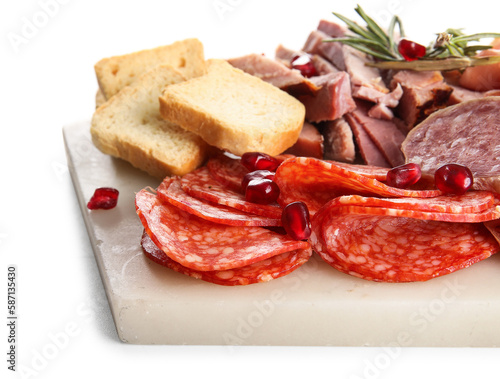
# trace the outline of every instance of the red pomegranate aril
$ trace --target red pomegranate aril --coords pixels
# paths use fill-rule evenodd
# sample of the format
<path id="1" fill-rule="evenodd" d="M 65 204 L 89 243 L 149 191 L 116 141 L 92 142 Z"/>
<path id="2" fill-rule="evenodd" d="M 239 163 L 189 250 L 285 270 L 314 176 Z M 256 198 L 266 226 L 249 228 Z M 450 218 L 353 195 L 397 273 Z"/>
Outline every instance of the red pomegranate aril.
<path id="1" fill-rule="evenodd" d="M 309 212 L 306 204 L 300 201 L 299 201 L 288 204 L 283 210 L 282 213 L 282 224 L 286 231 L 288 235 L 292 238 L 296 240 L 304 240 L 310 237 L 311 231 L 311 226 Z"/>
<path id="2" fill-rule="evenodd" d="M 278 199 L 280 191 L 278 185 L 270 179 L 253 179 L 247 184 L 245 192 L 245 199 L 250 202 L 260 204 L 270 204 L 274 202 Z"/>
<path id="3" fill-rule="evenodd" d="M 435 183 L 438 189 L 447 194 L 461 195 L 471 188 L 473 183 L 473 175 L 469 168 L 465 166 L 457 164 L 446 164 L 437 169 L 435 173 Z"/>
<path id="4" fill-rule="evenodd" d="M 309 55 L 307 54 L 301 54 L 293 57 L 291 61 L 291 65 L 292 69 L 298 69 L 302 75 L 307 78 L 318 75 L 317 71 Z"/>
<path id="5" fill-rule="evenodd" d="M 258 152 L 249 152 L 243 154 L 241 158 L 241 164 L 245 167 L 250 171 L 262 170 L 275 171 L 281 163 L 277 159 L 267 154 Z"/>
<path id="6" fill-rule="evenodd" d="M 96 189 L 93 195 L 87 204 L 87 208 L 91 210 L 102 209 L 110 209 L 114 208 L 117 204 L 119 193 L 119 191 L 113 188 L 107 187 L 102 187 Z"/>
<path id="7" fill-rule="evenodd" d="M 241 186 L 243 190 L 244 191 L 245 191 L 250 181 L 256 179 L 268 179 L 273 180 L 275 173 L 267 170 L 256 170 L 245 175 L 242 181 Z"/>
<path id="8" fill-rule="evenodd" d="M 414 163 L 410 163 L 395 167 L 388 171 L 386 180 L 386 184 L 392 187 L 403 189 L 408 187 L 416 183 L 420 180 L 421 176 L 421 170 L 419 165 Z"/>
<path id="9" fill-rule="evenodd" d="M 426 52 L 426 47 L 415 42 L 405 39 L 401 39 L 398 45 L 398 51 L 403 57 L 406 61 L 413 61 L 425 56 Z"/>

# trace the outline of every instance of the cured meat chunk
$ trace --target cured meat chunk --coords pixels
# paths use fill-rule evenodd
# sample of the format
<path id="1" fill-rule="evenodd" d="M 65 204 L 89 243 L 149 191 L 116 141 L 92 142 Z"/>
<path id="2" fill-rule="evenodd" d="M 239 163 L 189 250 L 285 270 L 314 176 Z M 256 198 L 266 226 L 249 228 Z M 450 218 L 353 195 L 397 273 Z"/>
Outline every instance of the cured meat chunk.
<path id="1" fill-rule="evenodd" d="M 313 248 L 324 261 L 341 272 L 367 280 L 390 282 L 401 282 L 424 281 L 456 271 L 487 258 L 498 251 L 499 245 L 482 223 L 455 223 L 423 220 L 405 217 L 395 217 L 384 215 L 362 214 L 363 207 L 358 207 L 358 214 L 338 212 L 344 207 L 333 207 L 325 206 L 312 220 L 313 230 L 310 238 Z"/>
<path id="2" fill-rule="evenodd" d="M 401 145 L 405 138 L 405 136 L 391 120 L 384 120 L 373 118 L 368 115 L 368 110 L 366 105 L 360 102 L 357 102 L 357 108 L 351 113 L 361 125 L 374 143 L 392 167 L 395 167 L 404 164 L 405 159 L 401 149 Z"/>
<path id="3" fill-rule="evenodd" d="M 500 63 L 489 64 L 489 65 L 470 67 L 466 68 L 459 80 L 460 85 L 468 89 L 476 91 L 486 91 L 496 89 L 500 89 Z M 478 57 L 496 56 L 500 56 L 500 50 L 496 49 L 489 49 L 478 52 Z"/>
<path id="4" fill-rule="evenodd" d="M 146 231 L 155 244 L 173 260 L 186 267 L 201 271 L 227 270 L 245 266 L 280 254 L 299 249 L 309 249 L 309 243 L 302 241 L 295 241 L 286 236 L 261 227 L 249 227 L 223 225 L 205 220 L 184 211 L 168 203 L 162 201 L 156 196 L 142 189 L 136 196 L 136 210 Z"/>
<path id="5" fill-rule="evenodd" d="M 300 94 L 315 94 L 319 89 L 313 82 L 302 76 L 298 70 L 291 69 L 280 62 L 269 58 L 260 54 L 250 54 L 245 56 L 229 59 L 228 62 L 233 66 L 249 74 L 257 77 L 283 90 L 295 95 Z"/>
<path id="6" fill-rule="evenodd" d="M 317 29 L 317 30 L 322 32 L 332 37 L 343 37 L 347 31 L 346 27 L 331 21 L 322 19 L 319 23 Z"/>
<path id="7" fill-rule="evenodd" d="M 387 160 L 368 134 L 363 126 L 354 115 L 351 113 L 344 116 L 349 124 L 354 134 L 359 151 L 362 158 L 364 162 L 368 165 L 382 167 L 392 167 L 390 163 Z"/>
<path id="8" fill-rule="evenodd" d="M 322 159 L 324 147 L 323 146 L 323 137 L 315 126 L 305 121 L 297 141 L 294 145 L 285 151 L 285 153 L 294 155 L 295 156 L 307 156 Z"/>
<path id="9" fill-rule="evenodd" d="M 338 165 L 333 162 L 323 161 L 312 158 L 296 157 L 298 158 L 289 159 L 282 163 L 276 172 L 274 180 L 280 188 L 280 195 L 278 202 L 283 206 L 294 201 L 303 201 L 308 207 L 311 214 L 316 212 L 329 201 L 338 196 L 356 194 L 366 196 L 393 197 L 434 197 L 440 195 L 441 191 L 433 190 L 404 190 L 388 186 L 377 180 L 349 170 Z"/>
<path id="10" fill-rule="evenodd" d="M 183 191 L 180 185 L 180 178 L 175 178 L 167 177 L 157 189 L 157 194 L 160 199 L 166 201 L 180 209 L 204 219 L 212 221 L 217 223 L 229 225 L 252 226 L 280 226 L 282 222 L 278 219 L 273 219 L 251 214 L 221 205 L 212 203 L 194 198 Z"/>
<path id="11" fill-rule="evenodd" d="M 246 201 L 244 195 L 226 188 L 220 184 L 211 176 L 210 172 L 205 166 L 181 177 L 181 186 L 184 191 L 194 197 L 240 210 L 245 212 L 270 218 L 281 219 L 281 208 L 276 204 L 266 205 L 253 203 Z"/>
<path id="12" fill-rule="evenodd" d="M 302 50 L 303 51 L 312 55 L 316 54 L 321 56 L 326 59 L 330 62 L 337 68 L 342 71 L 346 71 L 346 66 L 344 58 L 343 44 L 339 42 L 323 42 L 331 38 L 325 32 L 317 31 L 312 31 L 309 35 L 306 41 Z"/>
<path id="13" fill-rule="evenodd" d="M 311 80 L 317 86 L 321 88 L 315 95 L 305 96 L 299 96 L 298 98 L 304 105 L 306 109 L 306 119 L 311 122 L 316 122 L 334 120 L 353 110 L 356 107 L 351 95 L 351 87 L 349 77 L 345 72 L 338 72 L 320 76 L 312 77 Z"/>
<path id="14" fill-rule="evenodd" d="M 349 125 L 343 117 L 332 121 L 324 122 L 321 126 L 324 137 L 324 159 L 345 162 L 351 163 L 354 162 L 356 155 L 353 133 Z"/>
<path id="15" fill-rule="evenodd" d="M 311 60 L 319 76 L 337 72 L 339 71 L 334 65 L 327 60 L 320 56 L 316 54 L 312 55 Z"/>
<path id="16" fill-rule="evenodd" d="M 302 51 L 298 51 L 287 48 L 280 44 L 275 51 L 275 59 L 286 65 L 287 67 L 291 67 L 291 62 L 294 57 L 302 55 L 307 53 Z M 334 65 L 327 60 L 317 54 L 313 54 L 311 57 L 311 61 L 316 70 L 319 76 L 339 71 Z"/>
<path id="17" fill-rule="evenodd" d="M 266 282 L 286 275 L 295 270 L 308 261 L 312 253 L 311 248 L 297 250 L 286 252 L 240 268 L 226 270 L 212 271 L 200 271 L 188 268 L 178 263 L 170 258 L 159 248 L 153 242 L 146 232 L 144 232 L 141 241 L 141 245 L 146 256 L 153 261 L 159 264 L 167 267 L 177 272 L 211 283 L 227 286 L 246 285 L 262 282 Z"/>
<path id="18" fill-rule="evenodd" d="M 488 190 L 500 193 L 500 144 L 498 140 L 500 133 L 500 97 L 487 97 L 480 99 L 467 101 L 436 112 L 409 133 L 401 148 L 407 161 L 419 164 L 423 173 L 434 174 L 435 170 L 444 164 L 455 163 L 467 166 L 471 171 L 474 177 L 473 189 Z"/>
<path id="19" fill-rule="evenodd" d="M 410 128 L 419 123 L 436 110 L 446 107 L 449 97 L 453 90 L 450 86 L 445 83 L 440 72 L 434 71 L 421 71 L 421 72 L 406 70 L 400 70 L 392 79 L 391 84 L 391 88 L 401 85 L 403 89 L 403 94 L 396 109 L 397 113 Z"/>
<path id="20" fill-rule="evenodd" d="M 481 98 L 485 96 L 484 92 L 477 91 L 473 91 L 453 84 L 448 84 L 453 90 L 448 100 L 448 105 L 454 105 L 466 101 Z"/>

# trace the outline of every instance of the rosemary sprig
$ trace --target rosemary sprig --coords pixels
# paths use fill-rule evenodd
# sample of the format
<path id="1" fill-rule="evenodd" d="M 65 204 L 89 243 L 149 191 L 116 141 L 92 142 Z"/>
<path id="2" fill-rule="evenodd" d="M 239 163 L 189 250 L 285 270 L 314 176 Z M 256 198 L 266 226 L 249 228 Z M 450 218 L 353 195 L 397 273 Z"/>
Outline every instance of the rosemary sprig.
<path id="1" fill-rule="evenodd" d="M 479 33 L 467 35 L 463 33 L 461 29 L 448 29 L 443 33 L 437 34 L 436 40 L 426 48 L 426 53 L 423 57 L 413 61 L 406 61 L 398 50 L 397 39 L 406 37 L 401 19 L 397 16 L 392 17 L 386 32 L 357 4 L 355 11 L 367 25 L 362 26 L 346 17 L 334 12 L 332 13 L 345 23 L 351 34 L 344 37 L 328 39 L 324 42 L 341 42 L 375 58 L 373 62 L 366 63 L 367 65 L 380 68 L 407 69 L 420 71 L 431 70 L 444 70 L 463 69 L 467 67 L 496 63 L 500 61 L 500 57 L 476 57 L 477 52 L 491 48 L 491 46 L 484 44 L 468 45 L 469 42 L 477 42 L 484 38 L 500 38 L 500 33 Z M 396 36 L 396 25 L 399 31 Z"/>

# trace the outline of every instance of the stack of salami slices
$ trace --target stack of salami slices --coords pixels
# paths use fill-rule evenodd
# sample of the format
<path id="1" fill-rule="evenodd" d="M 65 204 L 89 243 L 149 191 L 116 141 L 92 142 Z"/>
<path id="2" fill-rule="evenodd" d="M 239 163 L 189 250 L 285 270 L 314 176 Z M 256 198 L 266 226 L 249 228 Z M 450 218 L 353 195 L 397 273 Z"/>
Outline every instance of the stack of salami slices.
<path id="1" fill-rule="evenodd" d="M 136 209 L 145 229 L 142 241 L 143 250 L 149 258 L 178 272 L 213 283 L 224 285 L 243 285 L 267 281 L 287 274 L 298 268 L 310 258 L 313 249 L 327 263 L 341 272 L 368 280 L 390 282 L 424 281 L 467 267 L 496 253 L 500 246 L 488 227 L 492 230 L 500 217 L 500 200 L 495 193 L 487 191 L 470 191 L 462 195 L 445 195 L 432 187 L 415 189 L 398 189 L 384 184 L 388 169 L 347 164 L 302 157 L 285 157 L 276 172 L 274 180 L 280 188 L 280 196 L 277 204 L 263 205 L 246 202 L 241 189 L 241 181 L 248 171 L 238 160 L 221 155 L 210 160 L 206 166 L 182 177 L 166 178 L 156 190 L 144 189 L 136 195 Z M 281 208 L 294 201 L 302 201 L 307 205 L 311 215 L 312 233 L 308 241 L 296 241 L 287 236 L 281 227 Z"/>
<path id="2" fill-rule="evenodd" d="M 378 179 L 384 179 L 383 169 L 334 163 L 308 158 L 294 158 L 286 161 L 277 170 L 275 179 L 281 190 L 280 202 L 304 201 L 314 216 L 312 220 L 312 233 L 310 239 L 313 248 L 325 262 L 342 272 L 368 280 L 390 282 L 425 281 L 469 266 L 490 256 L 499 250 L 499 244 L 487 228 L 493 229 L 493 223 L 500 218 L 500 201 L 494 193 L 487 191 L 470 191 L 462 195 L 444 195 L 438 190 L 422 190 L 400 189 L 388 186 Z"/>
<path id="3" fill-rule="evenodd" d="M 213 159 L 205 166 L 182 177 L 167 177 L 156 190 L 142 189 L 136 196 L 136 208 L 145 230 L 141 243 L 145 254 L 154 261 L 181 273 L 210 282 L 228 286 L 249 284 L 268 281 L 288 274 L 307 262 L 312 253 L 310 244 L 306 241 L 293 240 L 281 231 L 281 209 L 278 204 L 260 205 L 247 202 L 240 190 L 240 183 L 247 170 L 237 161 L 222 155 Z"/>

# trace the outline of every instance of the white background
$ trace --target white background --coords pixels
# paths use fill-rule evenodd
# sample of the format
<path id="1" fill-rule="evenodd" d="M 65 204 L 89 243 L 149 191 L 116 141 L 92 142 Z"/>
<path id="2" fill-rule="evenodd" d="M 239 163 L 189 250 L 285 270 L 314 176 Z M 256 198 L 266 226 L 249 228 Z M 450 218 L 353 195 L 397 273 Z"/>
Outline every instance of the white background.
<path id="1" fill-rule="evenodd" d="M 25 374 L 18 373 L 9 377 L 53 378 L 122 375 L 126 378 L 151 376 L 214 377 L 229 376 L 240 377 L 403 378 L 444 377 L 449 378 L 498 377 L 499 349 L 446 349 L 406 348 L 392 355 L 381 348 L 301 347 L 243 347 L 239 348 L 192 346 L 136 346 L 124 344 L 118 340 L 66 165 L 62 134 L 63 125 L 91 118 L 97 86 L 92 66 L 101 58 L 166 44 L 188 37 L 197 37 L 203 42 L 207 58 L 227 58 L 253 52 L 271 54 L 279 43 L 298 50 L 321 18 L 333 19 L 332 10 L 354 18 L 354 1 L 311 1 L 232 0 L 168 1 L 25 0 L 21 1 L 2 1 L 0 7 L 0 102 L 2 121 L 0 136 L 0 260 L 0 314 L 6 314 L 7 268 L 11 263 L 18 266 L 18 369 L 24 366 Z M 388 0 L 364 1 L 360 4 L 385 26 L 392 13 L 402 16 L 409 37 L 427 45 L 434 34 L 450 27 L 465 27 L 468 32 L 500 32 L 498 1 L 453 2 Z M 5 317 L 0 330 L 0 377 L 6 373 L 7 331 Z M 375 363 L 384 367 L 368 368 Z"/>

